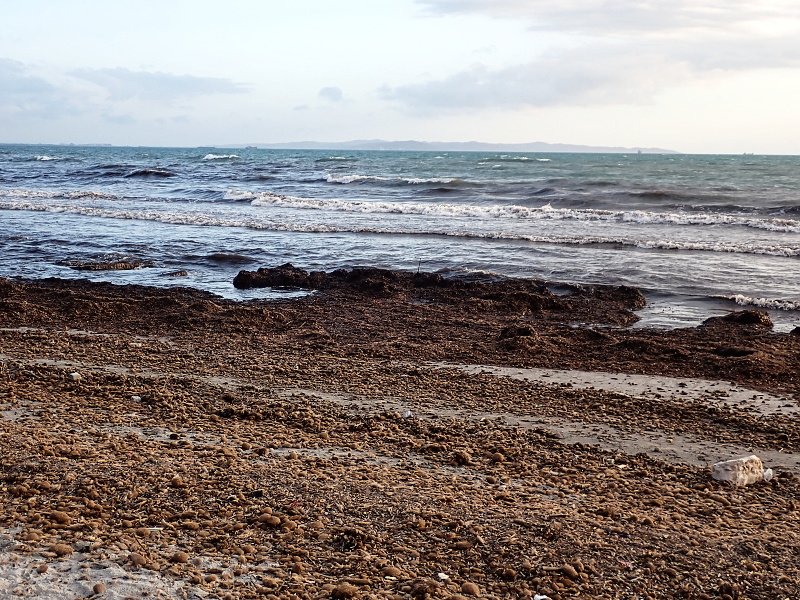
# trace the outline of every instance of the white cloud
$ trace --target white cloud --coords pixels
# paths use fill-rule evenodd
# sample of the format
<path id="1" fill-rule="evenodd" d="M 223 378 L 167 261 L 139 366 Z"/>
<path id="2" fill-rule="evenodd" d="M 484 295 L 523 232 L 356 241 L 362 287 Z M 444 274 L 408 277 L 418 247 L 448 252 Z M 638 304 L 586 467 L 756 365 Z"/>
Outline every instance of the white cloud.
<path id="1" fill-rule="evenodd" d="M 343 101 L 343 92 L 339 87 L 331 86 L 329 87 L 324 87 L 319 91 L 318 96 L 328 101 L 337 103 Z"/>
<path id="2" fill-rule="evenodd" d="M 649 103 L 663 90 L 699 78 L 715 78 L 727 72 L 782 68 L 800 68 L 800 7 L 778 0 L 766 2 L 731 0 L 644 2 L 640 0 L 567 0 L 557 3 L 534 0 L 417 0 L 435 14 L 476 13 L 502 18 L 524 19 L 534 31 L 544 29 L 563 34 L 565 43 L 522 63 L 492 68 L 476 65 L 439 79 L 381 88 L 379 95 L 417 113 L 433 113 L 451 109 L 471 110 L 555 106 L 593 106 Z"/>
<path id="3" fill-rule="evenodd" d="M 533 28 L 602 35 L 635 32 L 641 34 L 707 29 L 717 32 L 760 23 L 800 19 L 800 6 L 793 0 L 603 0 L 562 0 L 555 2 L 548 0 L 447 0 L 416 0 L 434 14 L 463 14 L 476 13 L 503 18 L 519 18 L 527 20 Z"/>
<path id="4" fill-rule="evenodd" d="M 495 70 L 478 65 L 441 80 L 381 89 L 381 95 L 385 99 L 397 101 L 416 111 L 421 112 L 452 109 L 515 108 L 526 106 L 555 106 L 604 105 L 622 103 L 648 103 L 666 80 L 677 81 L 689 77 L 685 65 L 670 64 L 657 54 L 631 54 L 610 48 L 596 48 L 591 52 L 577 50 L 543 58 L 528 63 Z"/>
<path id="5" fill-rule="evenodd" d="M 79 69 L 71 71 L 70 75 L 90 82 L 106 90 L 111 101 L 138 99 L 168 104 L 175 100 L 218 94 L 236 94 L 248 92 L 247 87 L 227 79 L 186 75 L 176 75 L 160 72 L 134 71 L 124 68 L 108 68 L 104 69 Z"/>
<path id="6" fill-rule="evenodd" d="M 45 78 L 34 72 L 24 63 L 6 58 L 0 58 L 0 113 L 13 114 L 31 114 L 47 118 L 53 118 L 62 114 L 75 111 L 68 96 L 55 85 Z"/>

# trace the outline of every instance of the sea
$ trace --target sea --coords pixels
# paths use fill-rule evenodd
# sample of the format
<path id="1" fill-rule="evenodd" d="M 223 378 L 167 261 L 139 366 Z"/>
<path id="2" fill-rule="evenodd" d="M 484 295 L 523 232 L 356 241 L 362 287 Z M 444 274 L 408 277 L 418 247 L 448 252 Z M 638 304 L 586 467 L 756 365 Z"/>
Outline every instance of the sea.
<path id="1" fill-rule="evenodd" d="M 478 278 L 525 277 L 577 284 L 623 284 L 640 288 L 649 300 L 636 326 L 667 328 L 695 326 L 708 317 L 746 308 L 768 309 L 778 332 L 800 327 L 800 156 L 637 154 L 280 150 L 253 148 L 167 148 L 49 145 L 0 145 L 0 276 L 12 278 L 76 278 L 167 287 L 185 285 L 240 300 L 297 295 L 293 290 L 236 290 L 231 283 L 237 272 L 288 263 L 311 271 L 368 266 Z M 119 261 L 137 262 L 142 266 L 132 270 L 81 271 L 80 266 Z"/>

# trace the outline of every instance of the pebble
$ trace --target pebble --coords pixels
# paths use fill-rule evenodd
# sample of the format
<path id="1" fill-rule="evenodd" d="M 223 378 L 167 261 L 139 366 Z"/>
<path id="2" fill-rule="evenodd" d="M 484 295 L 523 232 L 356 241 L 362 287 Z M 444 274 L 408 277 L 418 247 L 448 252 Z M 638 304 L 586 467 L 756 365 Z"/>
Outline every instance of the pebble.
<path id="1" fill-rule="evenodd" d="M 93 590 L 94 594 L 101 594 L 106 590 L 106 586 L 103 582 L 98 582 L 93 586 Z"/>
<path id="2" fill-rule="evenodd" d="M 478 597 L 481 595 L 479 586 L 473 582 L 467 581 L 461 584 L 461 592 L 464 594 L 476 597 Z"/>
<path id="3" fill-rule="evenodd" d="M 72 554 L 74 550 L 72 546 L 67 544 L 62 543 L 58 543 L 50 546 L 50 551 L 54 553 L 60 557 L 67 556 Z"/>
<path id="4" fill-rule="evenodd" d="M 118 314 L 122 335 L 141 335 L 141 348 L 99 339 L 80 347 L 81 360 L 98 365 L 137 365 L 138 374 L 92 372 L 92 385 L 78 396 L 66 370 L 36 366 L 5 382 L 0 403 L 15 410 L 36 405 L 28 417 L 4 422 L 0 442 L 6 457 L 0 516 L 4 526 L 20 526 L 18 551 L 36 561 L 58 542 L 77 552 L 94 552 L 81 572 L 90 587 L 93 561 L 130 559 L 125 567 L 146 566 L 194 584 L 198 597 L 235 597 L 253 582 L 251 597 L 369 598 L 370 594 L 431 600 L 489 597 L 613 597 L 632 593 L 659 598 L 691 591 L 713 597 L 740 598 L 744 592 L 721 588 L 712 566 L 725 562 L 731 582 L 768 577 L 776 597 L 791 597 L 800 570 L 781 553 L 798 544 L 797 481 L 780 478 L 741 492 L 717 485 L 701 469 L 652 461 L 645 456 L 600 451 L 588 445 L 565 446 L 542 430 L 507 427 L 500 422 L 430 414 L 442 409 L 511 412 L 548 418 L 593 419 L 588 426 L 624 422 L 636 429 L 646 417 L 657 427 L 692 427 L 700 404 L 683 417 L 667 397 L 653 405 L 591 391 L 539 388 L 524 382 L 420 368 L 411 377 L 392 360 L 402 356 L 402 336 L 386 346 L 380 332 L 396 318 L 407 331 L 422 309 L 407 302 L 394 304 L 381 323 L 362 322 L 370 337 L 342 347 L 334 329 L 355 337 L 348 314 L 364 307 L 310 302 L 301 311 L 290 303 L 224 307 L 239 320 L 231 330 L 222 311 L 212 327 L 194 314 L 169 343 L 146 338 L 163 325 L 157 310 L 133 324 L 138 296 Z M 453 328 L 444 344 L 418 344 L 412 361 L 448 355 L 450 346 L 468 356 L 520 362 L 549 360 L 546 347 L 538 354 L 500 355 L 493 340 L 471 339 L 467 348 Z M 755 441 L 770 440 L 766 427 L 782 429 L 790 453 L 796 427 L 778 419 L 766 425 L 732 408 L 718 434 L 723 442 L 744 431 Z M 356 414 L 308 393 L 285 397 L 282 389 L 319 388 L 367 400 Z M 5 355 L 36 356 L 36 339 L 0 333 Z M 294 331 L 299 323 L 330 330 L 332 341 L 316 347 Z M 731 563 L 720 540 L 731 531 L 741 532 L 740 552 L 749 559 Z M 558 345 L 560 336 L 583 335 L 585 330 L 541 330 L 540 343 Z M 405 419 L 390 398 L 414 399 L 417 418 Z M 54 334 L 59 354 L 71 356 L 70 341 Z M 438 322 L 428 322 L 413 335 L 437 334 Z M 456 326 L 446 305 L 436 305 L 436 314 Z M 495 313 L 479 312 L 471 314 L 482 328 Z M 173 322 L 188 305 L 173 299 Z M 190 376 L 182 370 L 186 354 L 197 367 Z M 146 398 L 149 408 L 128 402 L 132 395 Z M 758 345 L 784 343 L 767 333 Z M 602 557 L 583 566 L 577 555 Z M 177 547 L 193 560 L 175 561 Z M 151 380 L 144 368 L 168 374 Z M 202 378 L 229 377 L 224 386 Z M 47 564 L 27 567 L 45 573 Z M 113 313 L 113 297 L 103 307 Z"/>

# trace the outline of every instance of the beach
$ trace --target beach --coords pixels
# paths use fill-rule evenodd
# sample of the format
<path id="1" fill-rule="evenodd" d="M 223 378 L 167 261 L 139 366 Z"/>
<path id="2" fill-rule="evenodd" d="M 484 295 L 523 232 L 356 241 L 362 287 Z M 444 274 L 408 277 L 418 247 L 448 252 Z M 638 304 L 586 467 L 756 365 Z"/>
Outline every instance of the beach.
<path id="1" fill-rule="evenodd" d="M 800 334 L 774 330 L 766 313 L 747 309 L 713 317 L 698 326 L 673 329 L 633 328 L 646 297 L 631 286 L 562 284 L 536 279 L 450 278 L 434 273 L 363 268 L 313 272 L 285 265 L 240 273 L 236 286 L 290 287 L 304 293 L 266 300 L 237 301 L 188 287 L 154 287 L 59 279 L 0 280 L 0 439 L 2 443 L 0 534 L 0 597 L 77 598 L 612 598 L 783 599 L 800 595 L 800 403 Z M 711 464 L 753 452 L 775 473 L 773 479 L 739 487 L 711 479 Z"/>

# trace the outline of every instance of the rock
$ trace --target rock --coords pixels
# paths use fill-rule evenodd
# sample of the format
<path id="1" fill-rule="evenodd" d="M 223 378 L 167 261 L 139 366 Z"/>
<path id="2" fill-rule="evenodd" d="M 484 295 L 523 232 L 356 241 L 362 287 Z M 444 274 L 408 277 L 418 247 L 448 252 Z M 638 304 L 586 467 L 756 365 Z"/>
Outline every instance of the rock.
<path id="1" fill-rule="evenodd" d="M 187 563 L 189 559 L 188 553 L 181 551 L 176 551 L 170 559 L 171 562 L 176 563 Z"/>
<path id="2" fill-rule="evenodd" d="M 461 592 L 464 594 L 476 597 L 478 597 L 481 595 L 479 586 L 472 582 L 466 581 L 461 586 Z"/>
<path id="3" fill-rule="evenodd" d="M 141 553 L 134 552 L 129 555 L 129 559 L 135 566 L 140 567 L 146 564 L 147 560 Z"/>
<path id="4" fill-rule="evenodd" d="M 753 354 L 757 351 L 754 349 L 740 346 L 728 345 L 724 345 L 714 349 L 714 354 L 724 357 L 739 357 L 748 356 Z"/>
<path id="5" fill-rule="evenodd" d="M 94 594 L 101 594 L 106 591 L 106 586 L 103 582 L 98 582 L 93 586 L 93 590 Z"/>
<path id="6" fill-rule="evenodd" d="M 337 585 L 332 589 L 330 594 L 332 598 L 338 599 L 342 599 L 353 598 L 358 592 L 358 588 L 352 584 L 344 582 Z"/>
<path id="7" fill-rule="evenodd" d="M 393 566 L 387 566 L 382 569 L 382 573 L 386 576 L 395 577 L 399 577 L 402 575 L 402 571 L 398 568 Z"/>
<path id="8" fill-rule="evenodd" d="M 60 557 L 71 555 L 74 551 L 73 547 L 67 544 L 63 543 L 58 543 L 50 546 L 50 551 L 54 553 Z"/>
<path id="9" fill-rule="evenodd" d="M 269 514 L 263 514 L 258 518 L 258 522 L 273 527 L 277 527 L 281 525 L 281 520 L 279 517 Z"/>
<path id="10" fill-rule="evenodd" d="M 527 325 L 519 326 L 518 325 L 503 327 L 499 336 L 500 340 L 517 337 L 530 337 L 535 335 L 533 328 Z"/>
<path id="11" fill-rule="evenodd" d="M 452 462 L 458 465 L 468 465 L 472 463 L 472 459 L 470 454 L 464 450 L 459 450 L 454 452 L 452 456 Z"/>
<path id="12" fill-rule="evenodd" d="M 54 521 L 59 524 L 68 525 L 72 523 L 72 518 L 66 513 L 62 511 L 52 511 L 50 514 L 50 518 Z"/>
<path id="13" fill-rule="evenodd" d="M 716 463 L 712 467 L 712 479 L 719 481 L 726 481 L 736 485 L 747 485 L 758 482 L 763 480 L 768 481 L 772 478 L 772 470 L 764 468 L 762 461 L 756 455 L 751 455 Z"/>
<path id="14" fill-rule="evenodd" d="M 762 310 L 744 310 L 742 311 L 735 311 L 726 315 L 707 319 L 703 323 L 704 326 L 713 326 L 730 324 L 737 325 L 753 325 L 772 330 L 773 324 L 767 312 Z"/>
<path id="15" fill-rule="evenodd" d="M 313 289 L 321 285 L 325 275 L 324 273 L 310 273 L 302 269 L 294 267 L 290 262 L 275 268 L 260 268 L 256 271 L 241 270 L 233 280 L 233 285 L 238 289 L 273 287 L 289 287 Z"/>
<path id="16" fill-rule="evenodd" d="M 574 566 L 568 564 L 564 564 L 561 568 L 561 571 L 565 576 L 574 581 L 578 580 L 580 577 L 578 572 Z"/>

